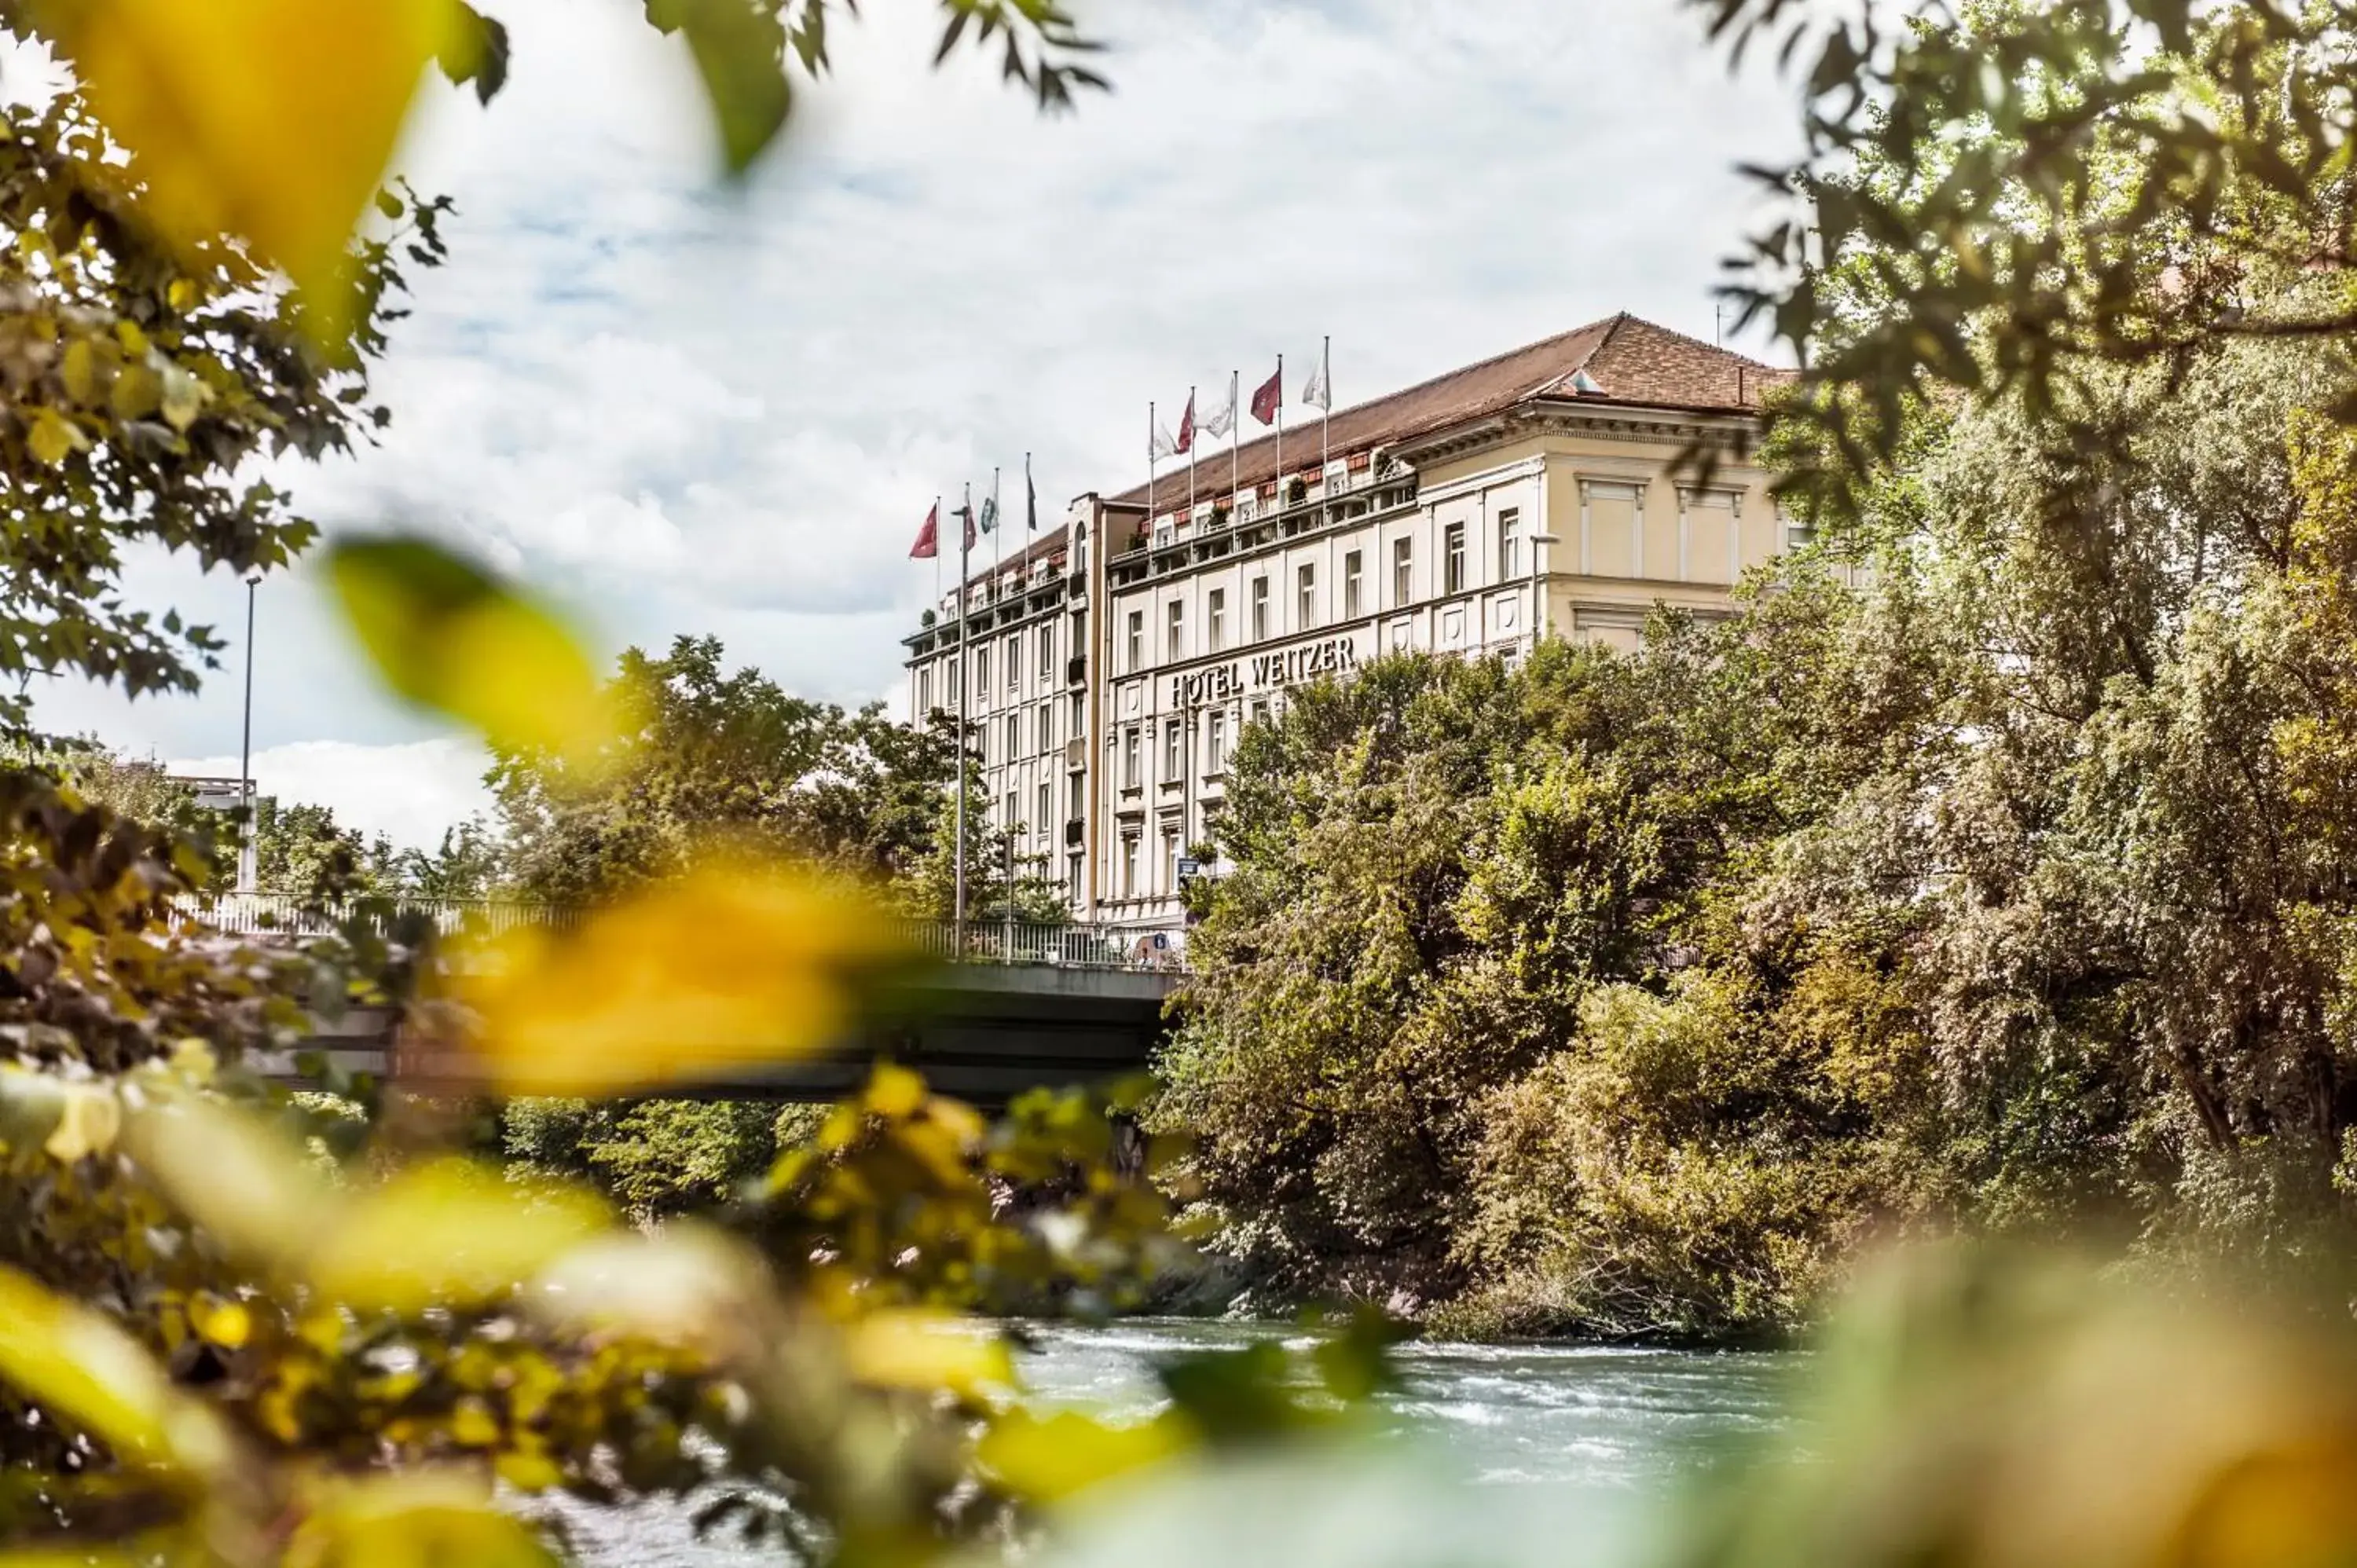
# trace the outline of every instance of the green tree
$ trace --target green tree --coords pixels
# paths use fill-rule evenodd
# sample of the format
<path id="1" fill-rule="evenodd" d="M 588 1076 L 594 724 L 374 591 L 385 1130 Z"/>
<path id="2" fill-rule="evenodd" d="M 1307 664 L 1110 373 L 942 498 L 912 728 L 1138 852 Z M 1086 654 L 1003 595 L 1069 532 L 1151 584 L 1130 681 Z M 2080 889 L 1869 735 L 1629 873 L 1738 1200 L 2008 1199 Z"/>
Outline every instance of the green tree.
<path id="1" fill-rule="evenodd" d="M 627 650 L 610 688 L 617 706 L 633 716 L 632 726 L 591 757 L 569 758 L 522 746 L 500 748 L 490 775 L 512 877 L 527 895 L 556 903 L 579 903 L 682 870 L 701 855 L 719 851 L 806 856 L 883 885 L 910 877 L 931 846 L 946 783 L 953 778 L 953 736 L 943 729 L 913 730 L 889 722 L 876 706 L 856 714 L 790 695 L 750 667 L 726 674 L 718 639 L 681 637 L 662 659 Z"/>

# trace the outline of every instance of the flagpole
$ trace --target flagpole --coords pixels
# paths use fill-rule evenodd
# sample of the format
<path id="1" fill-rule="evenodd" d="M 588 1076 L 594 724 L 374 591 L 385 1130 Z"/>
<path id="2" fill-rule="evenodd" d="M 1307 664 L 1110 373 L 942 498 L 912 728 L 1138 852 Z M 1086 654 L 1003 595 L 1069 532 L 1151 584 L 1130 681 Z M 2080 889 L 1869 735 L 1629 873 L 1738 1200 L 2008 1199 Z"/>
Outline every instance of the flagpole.
<path id="1" fill-rule="evenodd" d="M 1324 391 L 1324 406 L 1321 410 L 1321 487 L 1323 486 L 1326 467 L 1330 464 L 1330 407 L 1333 401 L 1330 370 L 1330 334 L 1324 338 L 1321 355 L 1321 373 Z"/>
<path id="2" fill-rule="evenodd" d="M 994 576 L 1003 562 L 1003 545 L 1004 521 L 1000 512 L 1000 467 L 995 465 L 991 508 L 993 521 L 993 549 Z"/>
<path id="3" fill-rule="evenodd" d="M 1188 431 L 1189 480 L 1189 510 L 1190 522 L 1196 500 L 1196 455 L 1200 443 L 1195 437 L 1199 433 L 1190 427 Z M 1197 388 L 1190 385 L 1189 405 L 1189 423 L 1191 427 L 1193 411 L 1196 403 Z"/>
<path id="4" fill-rule="evenodd" d="M 934 542 L 931 554 L 932 558 L 934 586 L 933 601 L 930 608 L 937 615 L 941 606 L 942 596 L 939 590 L 939 574 L 941 564 L 941 553 L 938 547 L 938 522 L 939 508 L 942 498 L 937 494 L 931 515 L 934 520 Z M 960 657 L 963 654 L 961 649 Z"/>
<path id="5" fill-rule="evenodd" d="M 954 892 L 952 956 L 963 956 L 966 888 L 966 825 L 967 725 L 972 671 L 966 639 L 969 558 L 973 534 L 971 485 L 965 487 L 966 507 L 961 517 L 961 573 L 959 595 L 959 712 L 955 820 Z"/>
<path id="6" fill-rule="evenodd" d="M 1285 403 L 1285 388 L 1282 353 L 1277 356 L 1276 378 L 1277 391 L 1275 419 L 1275 499 L 1277 509 L 1281 510 L 1286 504 L 1286 476 L 1282 460 L 1283 420 L 1283 409 Z"/>
<path id="7" fill-rule="evenodd" d="M 1153 400 L 1149 400 L 1149 479 L 1148 526 L 1150 530 L 1157 498 L 1155 489 L 1157 473 L 1158 424 L 1157 405 Z"/>

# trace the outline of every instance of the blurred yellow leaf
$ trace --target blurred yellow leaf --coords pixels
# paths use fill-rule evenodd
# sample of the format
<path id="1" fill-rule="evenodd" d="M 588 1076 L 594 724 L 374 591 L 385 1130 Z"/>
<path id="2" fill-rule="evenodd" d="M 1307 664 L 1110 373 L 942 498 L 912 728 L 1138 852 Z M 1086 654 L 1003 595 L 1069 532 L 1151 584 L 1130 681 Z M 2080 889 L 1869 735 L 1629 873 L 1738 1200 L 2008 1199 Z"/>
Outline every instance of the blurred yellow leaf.
<path id="1" fill-rule="evenodd" d="M 211 1344 L 232 1350 L 242 1347 L 251 1337 L 253 1326 L 252 1313 L 242 1303 L 220 1300 L 206 1294 L 190 1302 L 188 1311 L 189 1326 L 199 1337 Z"/>
<path id="2" fill-rule="evenodd" d="M 531 928 L 510 933 L 471 979 L 467 995 L 482 1017 L 482 1047 L 495 1078 L 512 1094 L 597 1095 L 713 1074 L 718 1070 L 805 1056 L 836 1042 L 852 1019 L 852 973 L 897 953 L 888 928 L 864 899 L 800 875 L 727 867 L 708 867 L 596 912 L 577 933 L 562 936 Z"/>
<path id="3" fill-rule="evenodd" d="M 58 1122 L 43 1144 L 45 1152 L 59 1162 L 69 1163 L 112 1149 L 122 1127 L 122 1104 L 111 1084 L 78 1083 L 66 1086 Z"/>
<path id="4" fill-rule="evenodd" d="M 382 678 L 400 696 L 467 723 L 497 745 L 551 752 L 585 761 L 615 732 L 618 718 L 586 653 L 552 613 L 528 601 L 470 563 L 423 539 L 384 537 L 340 541 L 329 553 L 329 570 L 349 622 Z"/>
<path id="5" fill-rule="evenodd" d="M 1183 1419 L 1168 1413 L 1148 1422 L 1117 1424 L 1100 1422 L 1072 1411 L 1042 1417 L 1017 1409 L 996 1419 L 977 1443 L 976 1457 L 1009 1491 L 1036 1501 L 1055 1501 L 1116 1477 L 1158 1465 L 1189 1451 L 1196 1444 L 1195 1434 Z"/>
<path id="6" fill-rule="evenodd" d="M 134 1459 L 173 1465 L 201 1477 L 221 1468 L 231 1458 L 229 1438 L 207 1408 L 178 1394 L 146 1351 L 104 1316 L 53 1294 L 23 1274 L 0 1266 L 0 1380 Z"/>
<path id="7" fill-rule="evenodd" d="M 611 1218 L 600 1201 L 581 1189 L 508 1181 L 499 1174 L 455 1158 L 409 1168 L 351 1198 L 328 1232 L 314 1239 L 305 1267 L 311 1283 L 325 1294 L 352 1305 L 411 1312 L 434 1305 L 476 1303 L 493 1298 L 534 1274 L 569 1248 L 599 1232 Z"/>
<path id="8" fill-rule="evenodd" d="M 867 1107 L 878 1115 L 897 1119 L 913 1114 L 925 1101 L 927 1091 L 925 1083 L 920 1075 L 894 1064 L 881 1064 L 874 1072 L 866 1094 Z"/>
<path id="9" fill-rule="evenodd" d="M 142 1107 L 130 1124 L 126 1140 L 134 1155 L 186 1213 L 224 1247 L 245 1258 L 279 1261 L 332 1227 L 327 1222 L 335 1199 L 296 1146 L 258 1120 L 238 1114 L 216 1101 L 187 1094 L 159 1098 Z"/>
<path id="10" fill-rule="evenodd" d="M 496 1509 L 488 1485 L 475 1477 L 447 1472 L 416 1472 L 353 1481 L 326 1481 L 286 1545 L 283 1561 L 286 1568 L 547 1568 L 555 1562 L 529 1525 Z"/>
<path id="11" fill-rule="evenodd" d="M 54 410 L 46 407 L 33 411 L 30 429 L 26 438 L 28 448 L 37 459 L 49 467 L 60 466 L 72 452 L 88 447 L 88 438 L 74 423 Z"/>
<path id="12" fill-rule="evenodd" d="M 328 338 L 339 338 L 349 323 L 351 285 L 345 256 L 352 230 L 386 167 L 424 66 L 448 41 L 459 20 L 449 0 L 45 0 L 39 16 L 73 63 L 101 119 L 135 158 L 134 170 L 146 187 L 142 209 L 165 235 L 188 247 L 227 235 L 242 236 L 305 292 Z"/>
<path id="13" fill-rule="evenodd" d="M 951 1314 L 911 1309 L 880 1311 L 852 1323 L 846 1330 L 845 1363 L 856 1379 L 871 1385 L 926 1391 L 945 1391 L 970 1396 L 990 1388 L 1011 1389 L 1015 1386 L 1014 1368 L 1005 1343 L 979 1324 Z"/>

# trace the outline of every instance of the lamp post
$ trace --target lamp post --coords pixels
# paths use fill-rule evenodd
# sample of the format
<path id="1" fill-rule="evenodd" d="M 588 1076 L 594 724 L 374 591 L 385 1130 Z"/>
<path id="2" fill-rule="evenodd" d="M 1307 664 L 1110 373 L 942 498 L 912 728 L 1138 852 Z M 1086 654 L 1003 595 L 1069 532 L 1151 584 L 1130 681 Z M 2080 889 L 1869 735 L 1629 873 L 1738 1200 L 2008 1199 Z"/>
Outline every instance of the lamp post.
<path id="1" fill-rule="evenodd" d="M 257 571 L 244 579 L 249 591 L 245 650 L 244 690 L 241 752 L 241 805 L 244 818 L 241 832 L 238 885 L 241 892 L 253 892 L 256 871 L 256 856 L 253 789 L 250 768 L 254 664 L 253 656 L 256 592 L 262 575 Z"/>

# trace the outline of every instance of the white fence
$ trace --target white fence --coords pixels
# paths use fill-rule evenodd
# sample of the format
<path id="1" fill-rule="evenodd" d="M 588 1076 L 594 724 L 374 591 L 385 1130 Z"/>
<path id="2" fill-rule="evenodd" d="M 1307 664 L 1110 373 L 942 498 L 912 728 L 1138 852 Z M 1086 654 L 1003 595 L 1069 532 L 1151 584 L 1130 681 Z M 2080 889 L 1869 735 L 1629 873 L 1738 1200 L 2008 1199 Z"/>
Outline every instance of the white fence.
<path id="1" fill-rule="evenodd" d="M 221 893 L 188 900 L 187 913 L 216 929 L 234 935 L 322 936 L 337 932 L 356 919 L 382 933 L 423 917 L 441 934 L 477 930 L 498 933 L 526 925 L 567 929 L 578 922 L 580 912 L 576 908 L 521 901 L 418 898 L 363 898 L 324 906 L 292 896 L 249 893 Z"/>
<path id="2" fill-rule="evenodd" d="M 242 936 L 324 936 L 341 930 L 355 919 L 383 934 L 422 917 L 442 935 L 467 930 L 495 934 L 526 925 L 569 929 L 582 918 L 579 908 L 516 901 L 414 898 L 361 899 L 325 907 L 290 896 L 226 892 L 188 901 L 186 912 L 219 931 Z M 947 961 L 1143 971 L 1183 969 L 1184 934 L 1092 925 L 973 920 L 959 929 L 948 920 L 900 918 L 892 923 L 903 941 L 914 952 Z"/>

